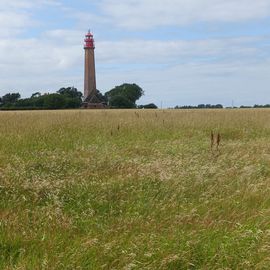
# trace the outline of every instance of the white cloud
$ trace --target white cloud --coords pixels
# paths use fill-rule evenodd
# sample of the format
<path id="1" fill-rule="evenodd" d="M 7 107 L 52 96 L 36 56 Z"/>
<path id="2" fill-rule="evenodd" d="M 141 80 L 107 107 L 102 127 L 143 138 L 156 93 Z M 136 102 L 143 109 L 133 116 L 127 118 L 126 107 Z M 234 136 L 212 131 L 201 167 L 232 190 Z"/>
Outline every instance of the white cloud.
<path id="1" fill-rule="evenodd" d="M 7 11 L 6 12 L 2 11 L 2 13 L 0 10 L 0 22 L 1 30 L 0 35 L 3 36 L 7 36 L 7 35 L 11 36 L 16 34 L 18 30 L 28 26 L 31 24 L 31 21 L 26 13 L 22 13 Z"/>
<path id="2" fill-rule="evenodd" d="M 142 29 L 148 29 L 161 26 L 180 26 L 200 22 L 240 22 L 264 18 L 270 15 L 270 0 L 196 0 L 101 0 L 100 7 L 103 11 L 111 20 L 114 23 L 121 27 L 135 30 Z"/>
<path id="3" fill-rule="evenodd" d="M 64 46 L 75 45 L 81 45 L 82 48 L 83 46 L 83 39 L 84 37 L 82 32 L 77 30 L 56 29 L 55 29 L 53 30 L 47 31 L 42 34 L 44 35 L 42 35 L 45 40 L 48 40 L 55 43 L 60 43 Z"/>
<path id="4" fill-rule="evenodd" d="M 13 37 L 18 34 L 23 32 L 30 27 L 33 27 L 36 23 L 32 18 L 33 10 L 41 8 L 45 6 L 60 6 L 59 2 L 56 0 L 34 0 L 36 1 L 28 0 L 0 0 L 0 29 L 1 27 L 0 37 Z"/>
<path id="5" fill-rule="evenodd" d="M 29 8 L 33 6 L 33 2 L 32 2 L 28 0 L 12 0 L 14 1 L 6 0 L 1 0 L 0 5 L 0 11 L 5 10 L 9 10 L 14 9 L 18 10 L 19 9 L 24 9 Z"/>
<path id="6" fill-rule="evenodd" d="M 256 46 L 256 42 L 262 42 L 265 38 L 256 38 L 243 37 L 239 38 L 235 38 L 202 40 L 194 40 L 190 41 L 180 40 L 169 41 L 151 40 L 147 41 L 143 40 L 127 40 L 111 42 L 107 41 L 99 43 L 97 52 L 100 59 L 108 62 L 112 62 L 149 64 L 169 64 L 181 62 L 198 61 L 213 61 L 212 57 L 220 57 L 230 59 L 230 60 L 249 57 L 248 60 L 257 53 L 259 49 Z"/>
<path id="7" fill-rule="evenodd" d="M 60 2 L 57 0 L 34 0 L 36 1 L 30 0 L 11 0 L 13 1 L 7 0 L 1 0 L 0 5 L 0 11 L 3 10 L 18 10 L 35 8 L 39 8 L 39 7 L 47 5 L 58 6 L 60 5 Z"/>
<path id="8" fill-rule="evenodd" d="M 78 60 L 82 49 L 80 46 L 73 45 L 69 46 L 62 46 L 59 44 L 57 45 L 52 42 L 47 42 L 43 40 L 33 39 L 29 39 L 27 40 L 4 40 L 0 41 L 0 52 L 1 72 L 7 72 L 11 74 L 17 71 L 18 75 L 31 76 L 34 74 L 39 74 L 50 73 L 53 71 L 57 71 L 66 70 L 78 64 Z M 10 54 L 10 44 L 12 45 L 13 54 Z"/>
<path id="9" fill-rule="evenodd" d="M 269 37 L 253 38 L 243 37 L 241 38 L 200 40 L 186 41 L 180 40 L 170 41 L 148 40 L 150 41 L 140 40 L 102 41 L 97 41 L 96 56 L 98 64 L 103 65 L 122 65 L 123 68 L 134 65 L 151 65 L 159 68 L 163 65 L 168 65 L 172 66 L 182 64 L 208 62 L 225 62 L 229 61 L 234 62 L 240 61 L 245 63 L 254 60 L 263 48 L 256 47 L 257 42 L 269 42 Z M 4 39 L 0 40 L 0 60 L 1 66 L 8 70 L 19 70 L 25 67 L 36 72 L 44 73 L 44 69 L 46 70 L 58 69 L 63 70 L 68 69 L 80 64 L 83 60 L 83 36 L 81 32 L 77 31 L 59 30 L 47 31 L 41 38 L 23 39 Z M 10 54 L 10 48 L 12 48 L 12 54 Z M 40 69 L 36 68 L 40 65 Z"/>

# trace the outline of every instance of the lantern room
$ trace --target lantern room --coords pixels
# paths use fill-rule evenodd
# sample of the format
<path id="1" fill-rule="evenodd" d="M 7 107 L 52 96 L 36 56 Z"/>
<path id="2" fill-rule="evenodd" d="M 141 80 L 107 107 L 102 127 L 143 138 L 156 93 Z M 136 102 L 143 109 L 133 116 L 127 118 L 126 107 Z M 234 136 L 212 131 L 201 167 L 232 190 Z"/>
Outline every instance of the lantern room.
<path id="1" fill-rule="evenodd" d="M 84 49 L 95 49 L 95 44 L 94 40 L 93 35 L 90 31 L 90 29 L 87 34 L 85 36 L 84 45 Z"/>

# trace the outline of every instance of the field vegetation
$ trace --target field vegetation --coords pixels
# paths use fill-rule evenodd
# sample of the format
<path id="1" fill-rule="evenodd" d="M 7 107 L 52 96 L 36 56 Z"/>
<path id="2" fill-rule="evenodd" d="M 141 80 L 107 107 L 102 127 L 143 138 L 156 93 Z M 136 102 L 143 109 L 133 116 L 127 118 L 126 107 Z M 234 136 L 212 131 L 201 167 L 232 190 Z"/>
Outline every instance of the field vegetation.
<path id="1" fill-rule="evenodd" d="M 270 269 L 270 109 L 243 109 L 237 110 L 87 110 L 62 111 L 0 112 L 0 269 L 71 269 Z M 215 144 L 211 151 L 211 133 L 220 135 L 220 145 L 218 151 Z"/>

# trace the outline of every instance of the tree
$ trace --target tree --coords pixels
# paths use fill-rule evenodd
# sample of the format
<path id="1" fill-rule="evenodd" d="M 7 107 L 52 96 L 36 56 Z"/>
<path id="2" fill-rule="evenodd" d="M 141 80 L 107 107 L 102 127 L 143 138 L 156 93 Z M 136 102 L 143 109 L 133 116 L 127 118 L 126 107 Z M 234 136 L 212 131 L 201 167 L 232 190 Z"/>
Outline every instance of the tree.
<path id="1" fill-rule="evenodd" d="M 56 94 L 48 94 L 43 96 L 42 96 L 44 100 L 43 107 L 43 108 L 48 109 L 62 109 L 66 107 L 66 97 L 64 95 Z"/>
<path id="2" fill-rule="evenodd" d="M 65 97 L 65 108 L 78 108 L 80 107 L 82 103 L 81 99 L 77 98 L 75 98 Z"/>
<path id="3" fill-rule="evenodd" d="M 117 95 L 119 96 L 112 96 L 110 100 L 110 106 L 113 108 L 134 108 L 136 107 L 135 104 L 128 99 L 124 96 Z"/>
<path id="4" fill-rule="evenodd" d="M 139 105 L 138 108 L 141 109 L 157 109 L 158 108 L 154 103 L 150 103 L 150 104 L 143 105 Z"/>
<path id="5" fill-rule="evenodd" d="M 65 87 L 61 88 L 56 92 L 62 95 L 64 95 L 71 98 L 79 98 L 81 99 L 83 95 L 82 93 L 77 90 L 78 89 L 74 87 L 70 87 L 64 88 Z"/>
<path id="6" fill-rule="evenodd" d="M 21 97 L 19 93 L 9 93 L 5 95 L 2 98 L 2 104 L 4 105 L 11 104 L 15 104 L 20 98 Z"/>
<path id="7" fill-rule="evenodd" d="M 13 106 L 16 108 L 32 108 L 34 107 L 34 103 L 32 98 L 27 98 L 25 99 L 21 99 L 16 102 Z"/>
<path id="8" fill-rule="evenodd" d="M 114 107 L 125 108 L 135 108 L 136 106 L 136 102 L 144 93 L 144 92 L 141 87 L 135 84 L 128 84 L 126 83 L 119 86 L 117 86 L 111 90 L 105 93 L 105 96 L 108 101 L 110 106 Z M 117 101 L 118 102 L 120 103 L 118 105 Z"/>
<path id="9" fill-rule="evenodd" d="M 74 87 L 70 87 L 64 88 L 65 87 L 58 89 L 57 93 L 65 97 L 65 108 L 78 108 L 81 106 L 82 102 L 82 100 L 83 94 Z"/>
<path id="10" fill-rule="evenodd" d="M 32 98 L 36 98 L 41 96 L 41 93 L 40 92 L 36 92 L 32 94 L 31 97 Z"/>

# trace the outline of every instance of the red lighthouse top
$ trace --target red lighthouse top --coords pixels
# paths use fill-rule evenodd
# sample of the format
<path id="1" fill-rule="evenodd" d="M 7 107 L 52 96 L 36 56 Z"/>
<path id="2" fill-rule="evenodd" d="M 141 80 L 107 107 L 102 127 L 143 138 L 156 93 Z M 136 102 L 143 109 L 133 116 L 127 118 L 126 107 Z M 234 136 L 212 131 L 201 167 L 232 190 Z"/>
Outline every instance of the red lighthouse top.
<path id="1" fill-rule="evenodd" d="M 84 49 L 95 49 L 95 42 L 93 36 L 93 35 L 90 31 L 90 29 L 87 34 L 85 36 L 84 45 Z"/>

